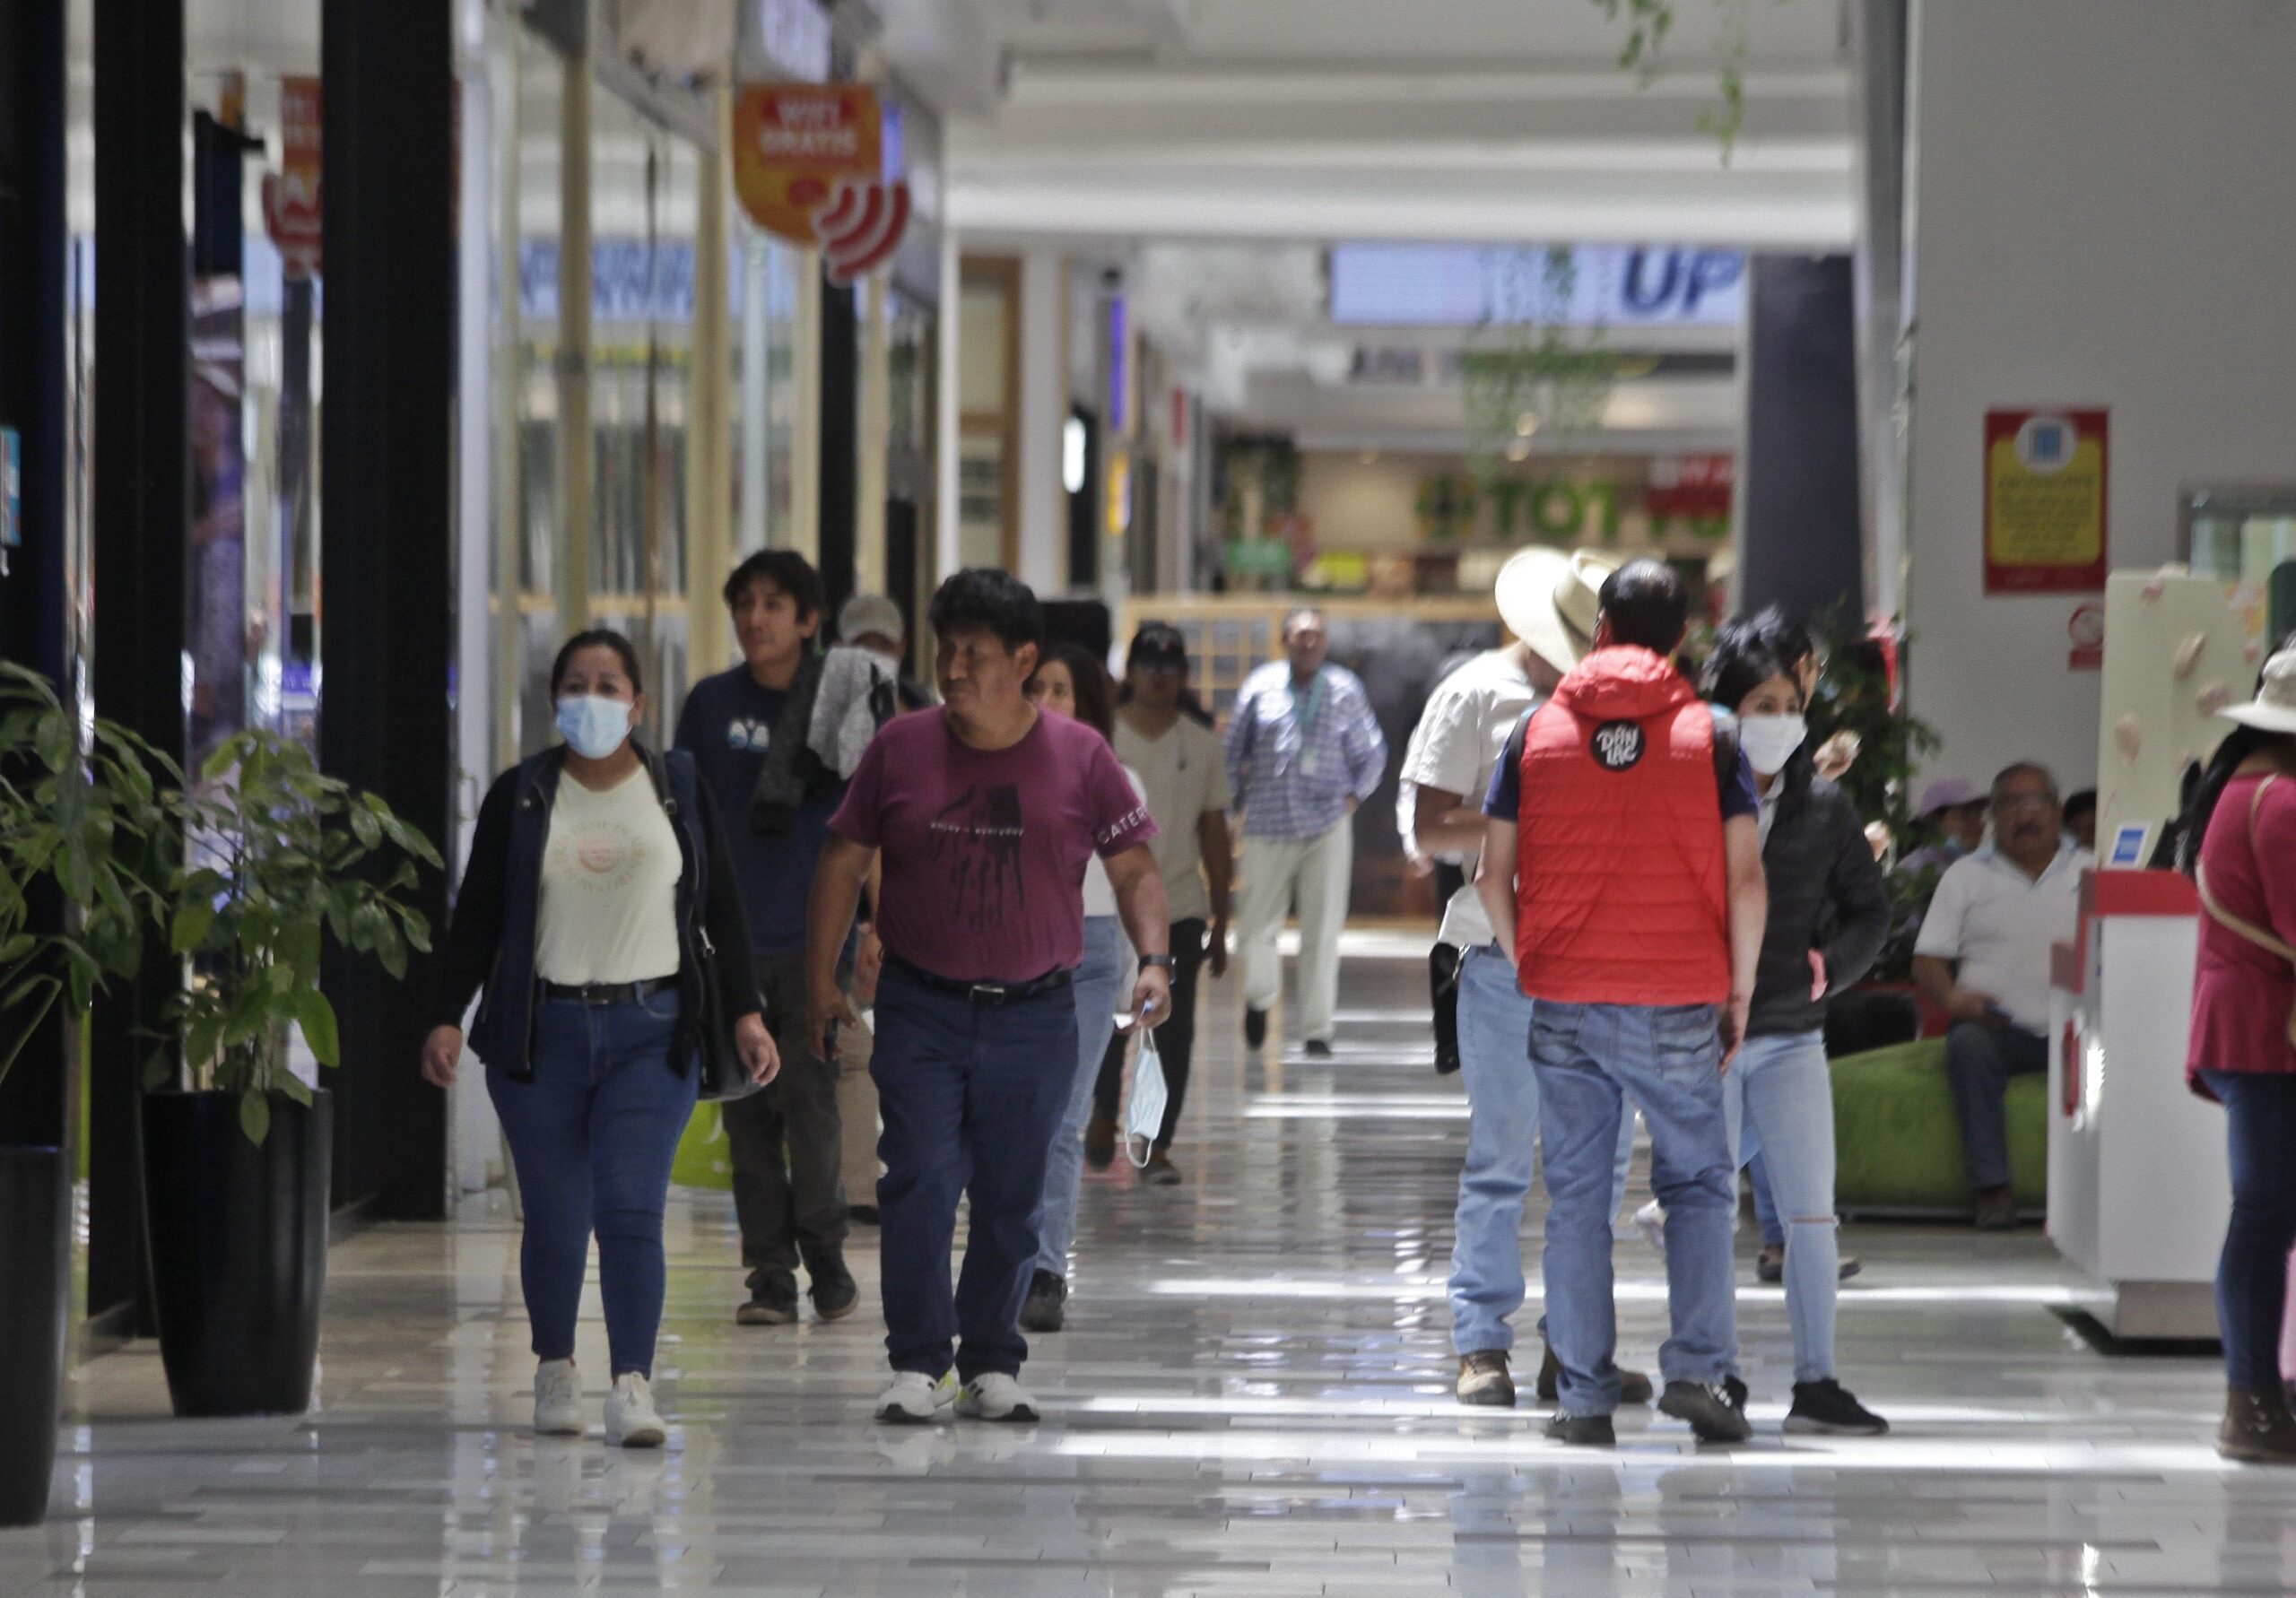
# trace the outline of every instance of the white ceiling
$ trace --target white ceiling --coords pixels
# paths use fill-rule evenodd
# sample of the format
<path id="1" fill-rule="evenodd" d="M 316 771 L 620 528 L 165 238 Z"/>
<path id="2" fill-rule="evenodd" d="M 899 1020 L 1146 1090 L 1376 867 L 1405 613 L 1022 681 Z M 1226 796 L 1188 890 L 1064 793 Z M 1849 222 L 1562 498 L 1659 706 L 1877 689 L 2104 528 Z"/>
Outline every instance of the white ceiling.
<path id="1" fill-rule="evenodd" d="M 1842 248 L 1852 234 L 1852 147 L 1841 0 L 1751 0 L 1744 74 L 1747 120 L 1729 164 L 1700 120 L 1718 102 L 1721 2 L 1683 0 L 1661 73 L 1648 83 L 1616 65 L 1624 30 L 1594 0 L 878 0 L 888 60 L 943 111 L 949 128 L 950 216 L 969 232 L 1010 238 L 1450 239 L 1689 242 L 1798 248 Z"/>

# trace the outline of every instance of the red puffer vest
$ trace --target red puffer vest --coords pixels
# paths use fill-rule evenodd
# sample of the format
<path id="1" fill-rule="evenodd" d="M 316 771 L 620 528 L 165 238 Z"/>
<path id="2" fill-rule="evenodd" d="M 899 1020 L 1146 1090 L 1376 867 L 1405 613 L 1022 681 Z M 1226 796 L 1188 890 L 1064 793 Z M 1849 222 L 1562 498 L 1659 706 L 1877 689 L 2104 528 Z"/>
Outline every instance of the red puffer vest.
<path id="1" fill-rule="evenodd" d="M 1726 1003 L 1731 984 L 1725 860 L 1712 716 L 1686 681 L 1662 656 L 1639 647 L 1613 647 L 1590 654 L 1528 722 L 1523 745 L 1518 824 L 1517 954 L 1521 988 L 1527 996 L 1555 1002 L 1658 1006 Z"/>

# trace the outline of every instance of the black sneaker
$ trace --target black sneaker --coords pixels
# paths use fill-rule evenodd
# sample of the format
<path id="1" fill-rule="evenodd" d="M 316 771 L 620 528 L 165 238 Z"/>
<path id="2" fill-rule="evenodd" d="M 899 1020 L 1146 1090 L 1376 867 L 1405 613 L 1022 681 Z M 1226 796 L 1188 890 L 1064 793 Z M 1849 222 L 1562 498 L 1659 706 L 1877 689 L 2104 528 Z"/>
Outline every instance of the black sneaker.
<path id="1" fill-rule="evenodd" d="M 1655 1390 L 1649 1377 L 1644 1372 L 1620 1367 L 1621 1389 L 1620 1401 L 1623 1403 L 1639 1405 L 1651 1403 Z M 1545 1350 L 1535 1388 L 1541 1403 L 1553 1404 L 1559 1401 L 1559 1380 L 1561 1368 L 1550 1345 Z"/>
<path id="2" fill-rule="evenodd" d="M 1615 1436 L 1612 1418 L 1607 1415 L 1578 1416 L 1560 1412 L 1549 1418 L 1544 1432 L 1549 1438 L 1567 1445 L 1607 1447 L 1615 1446 Z"/>
<path id="3" fill-rule="evenodd" d="M 1039 1270 L 1034 1272 L 1030 1289 L 1019 1318 L 1019 1324 L 1023 1330 L 1037 1333 L 1055 1333 L 1062 1330 L 1065 1324 L 1065 1302 L 1067 1290 L 1064 1278 L 1053 1272 Z"/>
<path id="4" fill-rule="evenodd" d="M 1727 1378 L 1724 1383 L 1703 1384 L 1686 1381 L 1669 1382 L 1657 1404 L 1660 1411 L 1688 1422 L 1700 1441 L 1710 1443 L 1740 1443 L 1750 1439 L 1752 1431 L 1744 1411 L 1744 1400 L 1727 1385 Z"/>
<path id="5" fill-rule="evenodd" d="M 1835 1434 L 1880 1436 L 1888 1433 L 1888 1422 L 1865 1408 L 1832 1377 L 1818 1381 L 1794 1384 L 1792 1407 L 1783 1424 L 1787 1433 Z"/>
<path id="6" fill-rule="evenodd" d="M 829 1255 L 809 1265 L 810 1292 L 818 1317 L 824 1321 L 838 1321 L 852 1314 L 858 1304 L 858 1287 L 839 1255 Z"/>
<path id="7" fill-rule="evenodd" d="M 1457 1398 L 1464 1404 L 1481 1407 L 1514 1407 L 1517 1396 L 1506 1351 L 1499 1350 L 1481 1350 L 1461 1356 L 1455 1388 Z"/>
<path id="8" fill-rule="evenodd" d="M 1763 1283 L 1775 1284 L 1782 1282 L 1785 1252 L 1783 1245 L 1765 1244 L 1757 1257 L 1756 1271 L 1758 1280 Z M 1841 1254 L 1838 1260 L 1838 1281 L 1847 1281 L 1862 1272 L 1862 1261 L 1855 1255 Z"/>
<path id="9" fill-rule="evenodd" d="M 750 1298 L 736 1308 L 736 1323 L 744 1325 L 779 1325 L 794 1324 L 798 1318 L 798 1300 L 794 1277 L 785 1272 L 777 1272 L 767 1277 L 752 1279 Z"/>
<path id="10" fill-rule="evenodd" d="M 1267 1012 L 1264 1010 L 1248 1007 L 1245 1012 L 1243 1036 L 1248 1049 L 1257 1050 L 1264 1047 L 1267 1028 Z"/>
<path id="11" fill-rule="evenodd" d="M 874 1227 L 882 1226 L 881 1212 L 876 1204 L 857 1203 L 848 1206 L 848 1219 L 852 1223 Z"/>
<path id="12" fill-rule="evenodd" d="M 1310 1058 L 1327 1059 L 1333 1057 L 1332 1045 L 1326 1039 L 1309 1039 L 1303 1046 L 1304 1055 Z"/>

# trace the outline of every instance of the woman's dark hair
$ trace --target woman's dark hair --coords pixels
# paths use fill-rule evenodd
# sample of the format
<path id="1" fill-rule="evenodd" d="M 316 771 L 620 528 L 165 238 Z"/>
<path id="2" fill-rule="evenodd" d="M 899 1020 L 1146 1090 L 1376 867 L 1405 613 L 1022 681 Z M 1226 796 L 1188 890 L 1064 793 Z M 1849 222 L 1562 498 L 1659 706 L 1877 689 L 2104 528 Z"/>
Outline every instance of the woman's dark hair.
<path id="1" fill-rule="evenodd" d="M 645 691 L 637 651 L 629 638 L 619 631 L 608 629 L 591 629 L 578 633 L 567 640 L 556 656 L 550 676 L 550 692 L 554 699 L 570 661 L 577 653 L 591 647 L 611 648 L 619 657 L 635 694 Z"/>
<path id="2" fill-rule="evenodd" d="M 1751 617 L 1731 625 L 1744 627 L 1752 638 L 1767 647 L 1790 668 L 1818 653 L 1808 626 L 1777 604 L 1770 604 Z"/>
<path id="3" fill-rule="evenodd" d="M 994 569 L 970 568 L 958 571 L 941 583 L 929 608 L 929 621 L 935 633 L 943 638 L 958 631 L 986 630 L 996 637 L 1008 651 L 1017 652 L 1023 645 L 1044 645 L 1046 627 L 1042 608 L 1031 589 L 1007 572 Z"/>
<path id="4" fill-rule="evenodd" d="M 2093 814 L 2098 807 L 2098 795 L 2094 787 L 2077 791 L 2066 798 L 2062 806 L 2062 814 L 2068 827 L 2076 816 L 2083 814 Z"/>
<path id="5" fill-rule="evenodd" d="M 2201 774 L 2188 806 L 2173 825 L 2177 830 L 2175 864 L 2187 875 L 2196 874 L 2200 853 L 2219 800 L 2239 767 L 2255 754 L 2287 740 L 2291 736 L 2236 724 L 2218 745 Z M 2296 632 L 2292 632 L 2279 643 L 2275 652 L 2296 648 Z M 2255 690 L 2260 695 L 2265 679 L 2259 670 Z"/>
<path id="6" fill-rule="evenodd" d="M 723 600 L 731 611 L 752 582 L 762 578 L 790 598 L 801 619 L 822 616 L 826 604 L 823 586 L 817 571 L 800 553 L 785 548 L 755 551 L 736 566 L 723 586 Z"/>
<path id="7" fill-rule="evenodd" d="M 1077 719 L 1093 727 L 1106 740 L 1112 740 L 1114 726 L 1113 712 L 1114 690 L 1107 669 L 1091 652 L 1073 642 L 1064 640 L 1051 645 L 1038 670 L 1040 677 L 1043 665 L 1057 662 L 1068 669 L 1074 686 Z"/>
<path id="8" fill-rule="evenodd" d="M 1801 690 L 1793 672 L 1794 660 L 1759 636 L 1758 623 L 1735 620 L 1721 630 L 1702 673 L 1702 693 L 1709 701 L 1735 713 L 1746 696 L 1774 676 L 1795 682 L 1797 695 Z"/>

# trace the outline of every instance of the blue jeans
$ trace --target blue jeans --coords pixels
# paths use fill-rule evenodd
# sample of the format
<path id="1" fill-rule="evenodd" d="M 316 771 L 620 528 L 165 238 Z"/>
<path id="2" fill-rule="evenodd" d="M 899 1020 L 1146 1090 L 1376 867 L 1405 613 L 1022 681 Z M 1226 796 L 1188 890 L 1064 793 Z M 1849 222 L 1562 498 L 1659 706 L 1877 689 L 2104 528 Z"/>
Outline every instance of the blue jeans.
<path id="1" fill-rule="evenodd" d="M 1048 1151 L 1035 1269 L 1065 1277 L 1074 1236 L 1082 1177 L 1083 1127 L 1092 1110 L 1101 1064 L 1112 1037 L 1125 961 L 1124 942 L 1118 917 L 1091 916 L 1084 921 L 1084 957 L 1074 978 L 1078 1043 L 1076 1068 L 1068 1100 Z"/>
<path id="2" fill-rule="evenodd" d="M 1760 1149 L 1756 1147 L 1744 1166 L 1752 1190 L 1755 1212 L 1763 1242 L 1766 1246 L 1784 1248 L 1786 1235 L 1777 1202 L 1771 1191 L 1769 1171 Z"/>
<path id="3" fill-rule="evenodd" d="M 2201 1077 L 2225 1107 L 2232 1204 L 2215 1285 L 2227 1385 L 2253 1390 L 2277 1390 L 2281 1383 L 2278 1352 L 2285 1309 L 2288 1258 L 2296 1238 L 2296 1075 L 2206 1070 Z"/>
<path id="4" fill-rule="evenodd" d="M 1750 1038 L 1722 1082 L 1731 1146 L 1740 1167 L 1758 1154 L 1763 1160 L 1779 1212 L 1786 1221 L 1784 1281 L 1796 1355 L 1795 1382 L 1816 1382 L 1833 1376 L 1839 1250 L 1834 1207 L 1836 1154 L 1831 1077 L 1822 1031 Z"/>
<path id="5" fill-rule="evenodd" d="M 520 1272 L 535 1355 L 544 1360 L 571 1358 L 591 1234 L 596 1230 L 612 1374 L 650 1374 L 665 1290 L 663 1218 L 674 1151 L 695 1108 L 697 1075 L 672 1069 L 669 1052 L 680 1007 L 674 989 L 638 1003 L 595 1005 L 570 999 L 544 999 L 536 1005 L 532 1081 L 521 1081 L 490 1069 L 486 1081 L 516 1167 L 525 1216 Z"/>
<path id="6" fill-rule="evenodd" d="M 2012 1179 L 2005 1125 L 2005 1094 L 2011 1077 L 2047 1072 L 2049 1048 L 2045 1038 L 2015 1026 L 1998 1027 L 1974 1021 L 1957 1021 L 1948 1030 L 1946 1061 L 1951 1090 L 1964 1142 L 1969 1177 L 1972 1189 L 1981 1193 L 2008 1185 Z"/>
<path id="7" fill-rule="evenodd" d="M 1539 1118 L 1539 1091 L 1527 1055 L 1534 1003 L 1521 994 L 1513 967 L 1495 944 L 1467 951 L 1457 969 L 1457 1032 L 1463 1079 L 1471 1111 L 1468 1149 L 1460 1180 L 1449 1291 L 1455 1350 L 1461 1355 L 1485 1350 L 1512 1350 L 1511 1318 L 1526 1298 L 1520 1235 L 1521 1215 L 1533 1176 Z M 1621 1114 L 1611 1195 L 1611 1215 L 1616 1217 L 1632 1155 L 1632 1116 Z"/>
<path id="8" fill-rule="evenodd" d="M 878 1089 L 883 1130 L 878 1151 L 887 1171 L 879 1183 L 883 1296 L 891 1366 L 936 1377 L 954 1366 L 961 1381 L 992 1372 L 1016 1375 L 1028 1352 L 1016 1324 L 1036 1261 L 1048 1144 L 1078 1075 L 1077 1012 L 1074 994 L 1065 987 L 1003 1006 L 989 1006 L 931 989 L 890 967 L 880 982 L 871 1074 Z M 949 1267 L 959 1198 L 970 1198 L 968 1244 L 953 1297 Z"/>
<path id="9" fill-rule="evenodd" d="M 1540 1128 L 1549 1201 L 1544 1265 L 1549 1343 L 1561 1367 L 1561 1409 L 1570 1415 L 1608 1414 L 1619 1401 L 1612 1259 L 1613 1171 L 1621 1118 L 1631 1093 L 1651 1133 L 1653 1192 L 1665 1209 L 1671 1337 L 1659 1349 L 1663 1379 L 1712 1384 L 1736 1373 L 1736 1345 L 1731 1272 L 1732 1170 L 1722 1100 L 1718 1012 L 1714 1006 L 1657 1007 L 1541 1002 L 1534 1010 L 1529 1048 L 1541 1100 Z"/>

